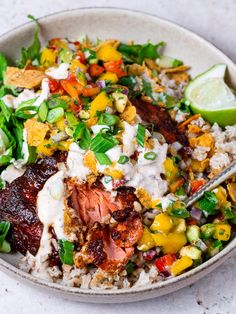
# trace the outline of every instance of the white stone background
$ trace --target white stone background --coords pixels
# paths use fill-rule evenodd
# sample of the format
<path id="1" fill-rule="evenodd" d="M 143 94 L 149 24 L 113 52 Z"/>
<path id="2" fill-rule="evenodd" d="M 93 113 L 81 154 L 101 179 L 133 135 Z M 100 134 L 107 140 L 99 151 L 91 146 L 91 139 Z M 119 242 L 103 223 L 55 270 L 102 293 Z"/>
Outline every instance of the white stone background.
<path id="1" fill-rule="evenodd" d="M 135 313 L 182 314 L 236 314 L 236 308 L 236 256 L 234 256 L 212 273 L 191 286 L 166 296 L 155 299 L 137 303 L 108 305 L 96 304 L 85 304 L 68 301 L 54 297 L 27 286 L 9 277 L 3 273 L 0 273 L 0 314 L 42 314 L 46 313 L 69 314 L 79 313 L 94 314 L 116 314 L 120 313 L 131 314 Z M 0 0 L 0 34 L 27 21 L 26 15 L 31 14 L 37 17 L 67 9 L 92 6 L 107 6 L 129 8 L 149 12 L 182 25 L 204 37 L 217 46 L 236 62 L 236 0 L 230 0 L 106 0 L 53 0 Z"/>

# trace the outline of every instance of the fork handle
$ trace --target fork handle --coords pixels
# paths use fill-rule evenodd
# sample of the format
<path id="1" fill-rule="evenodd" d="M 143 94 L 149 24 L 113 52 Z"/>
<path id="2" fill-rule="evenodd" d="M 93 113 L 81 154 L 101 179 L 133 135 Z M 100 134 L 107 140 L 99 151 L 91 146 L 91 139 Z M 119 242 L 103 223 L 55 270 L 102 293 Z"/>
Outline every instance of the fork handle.
<path id="1" fill-rule="evenodd" d="M 192 205 L 203 196 L 206 191 L 210 191 L 222 183 L 226 180 L 230 178 L 232 175 L 236 174 L 236 161 L 235 161 L 232 163 L 222 171 L 217 174 L 214 178 L 207 182 L 201 189 L 185 200 L 186 206 L 187 207 L 191 206 Z"/>

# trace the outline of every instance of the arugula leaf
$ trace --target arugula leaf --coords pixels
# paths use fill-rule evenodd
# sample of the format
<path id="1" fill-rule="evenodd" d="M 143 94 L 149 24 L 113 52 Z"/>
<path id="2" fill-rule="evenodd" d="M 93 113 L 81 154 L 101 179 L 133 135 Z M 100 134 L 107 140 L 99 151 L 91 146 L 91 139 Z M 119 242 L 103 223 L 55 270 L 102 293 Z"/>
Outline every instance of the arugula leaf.
<path id="1" fill-rule="evenodd" d="M 152 43 L 148 43 L 143 45 L 131 45 L 123 44 L 123 43 L 119 45 L 118 50 L 119 51 L 123 54 L 124 54 L 124 58 L 130 57 L 130 60 L 132 60 L 137 63 L 141 64 L 145 58 L 151 59 L 154 60 L 160 57 L 160 55 L 158 51 L 159 48 L 164 46 L 165 45 L 164 41 L 154 45 Z"/>
<path id="2" fill-rule="evenodd" d="M 5 118 L 7 122 L 9 122 L 13 111 L 12 109 L 7 107 L 2 99 L 1 101 L 0 99 L 0 107 Z"/>
<path id="3" fill-rule="evenodd" d="M 7 60 L 4 54 L 0 52 L 0 81 L 3 81 L 4 74 L 7 68 Z"/>
<path id="4" fill-rule="evenodd" d="M 28 18 L 32 20 L 36 23 L 36 27 L 35 30 L 32 44 L 27 48 L 23 47 L 21 51 L 21 59 L 18 63 L 19 68 L 23 68 L 26 64 L 28 60 L 39 62 L 40 52 L 41 44 L 39 38 L 39 26 L 37 21 L 32 15 L 28 15 Z"/>
<path id="5" fill-rule="evenodd" d="M 7 253 L 9 253 L 11 249 L 10 244 L 5 240 L 7 235 L 10 228 L 10 223 L 7 221 L 1 221 L 0 224 L 0 252 Z"/>
<path id="6" fill-rule="evenodd" d="M 69 242 L 70 241 L 60 239 L 59 242 L 59 255 L 60 259 L 63 264 L 72 265 L 74 264 L 73 258 L 74 244 L 75 243 Z"/>

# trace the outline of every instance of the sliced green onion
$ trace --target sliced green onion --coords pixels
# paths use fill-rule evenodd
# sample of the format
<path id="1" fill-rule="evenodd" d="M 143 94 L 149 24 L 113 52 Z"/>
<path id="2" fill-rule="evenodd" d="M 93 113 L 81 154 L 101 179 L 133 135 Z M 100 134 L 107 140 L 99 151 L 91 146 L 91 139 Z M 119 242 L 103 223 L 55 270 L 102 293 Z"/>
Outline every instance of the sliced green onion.
<path id="1" fill-rule="evenodd" d="M 68 104 L 67 101 L 64 100 L 57 96 L 55 98 L 55 96 L 51 98 L 47 101 L 48 108 L 51 109 L 57 108 L 62 107 L 60 108 L 66 109 L 68 108 Z"/>
<path id="2" fill-rule="evenodd" d="M 86 127 L 85 123 L 84 122 L 80 122 L 76 127 L 74 132 L 73 135 L 74 140 L 76 141 L 81 139 L 84 133 L 84 131 Z"/>
<path id="3" fill-rule="evenodd" d="M 38 108 L 38 107 L 33 105 L 33 104 L 35 101 L 35 99 L 32 99 L 25 101 L 20 104 L 17 108 L 15 112 L 15 116 L 24 119 L 28 119 L 33 117 L 37 114 Z"/>
<path id="4" fill-rule="evenodd" d="M 61 63 L 70 63 L 70 60 L 71 62 L 73 56 L 73 52 L 71 50 L 62 48 L 59 54 L 59 55 Z"/>
<path id="5" fill-rule="evenodd" d="M 79 144 L 80 148 L 84 150 L 88 148 L 91 142 L 91 135 L 89 130 L 87 127 L 84 129 L 83 136 L 80 141 Z"/>
<path id="6" fill-rule="evenodd" d="M 115 146 L 119 143 L 115 138 L 110 135 L 103 133 L 98 133 L 92 140 L 90 149 L 94 152 L 97 153 L 104 153 Z"/>
<path id="7" fill-rule="evenodd" d="M 121 156 L 120 157 L 118 161 L 119 164 L 124 164 L 128 162 L 129 160 L 128 156 L 123 155 Z"/>
<path id="8" fill-rule="evenodd" d="M 142 147 L 144 147 L 145 135 L 145 131 L 146 131 L 144 126 L 143 125 L 139 123 L 138 125 L 137 136 L 136 135 L 137 143 Z"/>
<path id="9" fill-rule="evenodd" d="M 51 109 L 48 113 L 47 118 L 47 122 L 52 123 L 54 123 L 60 120 L 64 115 L 64 109 L 60 107 L 57 108 L 53 109 Z"/>
<path id="10" fill-rule="evenodd" d="M 65 115 L 67 121 L 69 126 L 71 127 L 75 127 L 79 122 L 75 115 L 71 112 L 66 112 Z"/>
<path id="11" fill-rule="evenodd" d="M 157 156 L 158 155 L 154 152 L 148 152 L 144 154 L 144 158 L 148 160 L 155 160 Z"/>
<path id="12" fill-rule="evenodd" d="M 112 163 L 108 156 L 104 153 L 95 153 L 95 156 L 98 161 L 101 165 L 111 165 Z"/>
<path id="13" fill-rule="evenodd" d="M 88 48 L 84 48 L 83 50 L 82 48 L 83 54 L 84 52 L 85 57 L 88 61 L 90 63 L 94 63 L 94 61 L 98 59 L 97 58 L 96 52 Z"/>
<path id="14" fill-rule="evenodd" d="M 5 253 L 9 253 L 11 251 L 11 247 L 8 241 L 4 240 L 1 246 L 0 247 L 0 252 Z"/>
<path id="15" fill-rule="evenodd" d="M 186 235 L 187 239 L 190 243 L 194 243 L 196 241 L 200 238 L 200 229 L 199 227 L 195 225 L 190 225 L 192 226 L 188 226 L 186 231 Z"/>
<path id="16" fill-rule="evenodd" d="M 59 255 L 60 259 L 63 264 L 72 265 L 74 264 L 73 258 L 74 244 L 75 243 L 69 242 L 70 241 L 60 239 L 59 242 Z"/>
<path id="17" fill-rule="evenodd" d="M 115 115 L 106 113 L 102 113 L 99 118 L 98 123 L 100 125 L 104 125 L 113 126 L 118 123 L 119 119 L 119 117 Z"/>
<path id="18" fill-rule="evenodd" d="M 112 181 L 113 178 L 110 176 L 105 176 L 104 179 L 104 181 L 106 184 Z"/>
<path id="19" fill-rule="evenodd" d="M 48 112 L 48 107 L 46 103 L 47 102 L 42 102 L 40 106 L 39 105 L 38 114 L 39 119 L 43 122 L 46 121 Z"/>
<path id="20" fill-rule="evenodd" d="M 213 237 L 213 236 L 215 232 L 216 228 L 215 224 L 211 223 L 207 223 L 209 224 L 206 224 L 200 227 L 201 231 L 201 235 L 203 239 L 208 239 L 212 237 Z"/>

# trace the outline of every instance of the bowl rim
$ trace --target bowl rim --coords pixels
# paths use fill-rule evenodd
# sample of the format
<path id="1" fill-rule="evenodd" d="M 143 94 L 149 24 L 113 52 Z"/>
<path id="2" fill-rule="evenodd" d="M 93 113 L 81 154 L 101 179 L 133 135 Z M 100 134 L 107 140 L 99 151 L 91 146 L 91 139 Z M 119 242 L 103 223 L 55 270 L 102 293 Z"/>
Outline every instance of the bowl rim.
<path id="1" fill-rule="evenodd" d="M 49 288 L 57 292 L 66 293 L 77 296 L 115 296 L 134 295 L 143 292 L 147 293 L 156 290 L 156 291 L 172 287 L 176 283 L 180 284 L 184 283 L 182 287 L 186 286 L 190 283 L 185 282 L 188 278 L 197 276 L 202 277 L 205 270 L 209 268 L 213 271 L 218 266 L 233 254 L 236 249 L 236 238 L 233 238 L 223 250 L 213 257 L 199 266 L 184 273 L 178 276 L 170 278 L 166 280 L 144 286 L 125 288 L 115 290 L 97 289 L 99 290 L 85 289 L 77 287 L 71 287 L 56 283 L 50 282 L 27 273 L 6 261 L 0 257 L 0 270 L 4 270 L 8 273 L 15 276 L 20 279 L 24 279 L 27 283 L 33 283 L 39 287 L 44 288 Z M 84 7 L 80 7 L 67 10 L 62 10 L 45 15 L 36 20 L 40 22 L 63 14 L 72 13 L 78 11 L 93 11 L 91 10 L 100 11 L 114 11 L 118 13 L 128 14 L 135 14 L 145 18 L 152 18 L 167 25 L 175 28 L 184 33 L 185 33 L 204 44 L 206 48 L 212 49 L 220 56 L 227 60 L 228 64 L 236 71 L 236 65 L 229 57 L 213 44 L 208 41 L 203 37 L 183 26 L 179 24 L 153 14 L 134 9 L 120 8 L 117 7 L 103 6 L 96 7 L 92 6 L 88 6 Z M 34 23 L 32 21 L 28 21 L 9 30 L 0 35 L 0 43 L 10 35 L 13 35 L 16 30 L 20 32 Z"/>

